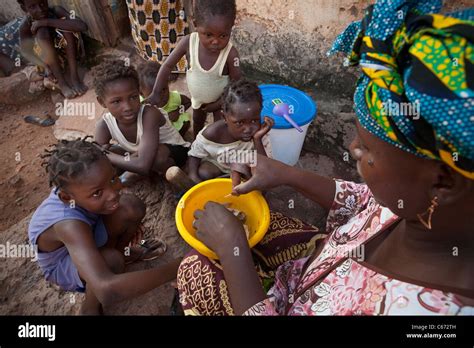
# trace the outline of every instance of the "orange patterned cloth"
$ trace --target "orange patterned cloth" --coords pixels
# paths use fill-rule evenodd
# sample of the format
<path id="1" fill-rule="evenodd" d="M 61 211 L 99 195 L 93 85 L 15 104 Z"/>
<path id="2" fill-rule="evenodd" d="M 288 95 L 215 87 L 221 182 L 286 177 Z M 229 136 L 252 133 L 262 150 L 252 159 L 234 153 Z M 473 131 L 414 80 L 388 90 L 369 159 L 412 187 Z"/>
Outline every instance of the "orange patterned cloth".
<path id="1" fill-rule="evenodd" d="M 156 61 L 162 64 L 171 53 L 176 46 L 179 38 L 189 34 L 189 28 L 187 23 L 182 0 L 169 1 L 159 0 L 127 0 L 127 3 L 131 25 L 132 36 L 138 52 L 144 59 Z M 177 64 L 176 71 L 184 73 L 186 70 L 186 60 L 184 56 Z"/>

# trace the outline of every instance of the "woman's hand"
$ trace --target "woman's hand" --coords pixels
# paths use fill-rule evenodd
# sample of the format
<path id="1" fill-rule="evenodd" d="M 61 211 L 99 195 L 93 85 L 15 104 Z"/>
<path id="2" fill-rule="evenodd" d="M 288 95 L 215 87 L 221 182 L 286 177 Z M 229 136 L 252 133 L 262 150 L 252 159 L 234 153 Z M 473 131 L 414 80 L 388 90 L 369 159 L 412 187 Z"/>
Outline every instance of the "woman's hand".
<path id="1" fill-rule="evenodd" d="M 267 116 L 264 117 L 264 122 L 261 126 L 259 130 L 253 135 L 254 140 L 258 140 L 263 138 L 263 136 L 267 134 L 270 131 L 274 124 L 274 120 L 271 118 Z"/>
<path id="2" fill-rule="evenodd" d="M 194 214 L 195 220 L 193 224 L 197 231 L 195 236 L 216 253 L 220 257 L 226 253 L 233 252 L 236 247 L 240 248 L 248 245 L 247 239 L 245 233 L 242 223 L 229 210 L 219 203 L 210 201 L 204 206 L 204 210 L 196 210 Z"/>
<path id="3" fill-rule="evenodd" d="M 266 298 L 254 265 L 246 236 L 241 222 L 228 210 L 223 205 L 213 202 L 207 202 L 203 211 L 199 210 L 194 213 L 196 220 L 193 224 L 197 230 L 196 235 L 200 240 L 210 248 L 218 255 L 229 291 L 232 306 L 236 315 L 240 315 L 252 306 Z"/>
<path id="4" fill-rule="evenodd" d="M 232 173 L 231 174 L 233 190 L 231 194 L 238 195 L 248 193 L 254 190 L 265 190 L 286 184 L 293 168 L 279 161 L 274 160 L 262 155 L 258 154 L 255 164 L 251 166 L 250 164 L 239 164 L 235 163 L 231 164 Z M 242 182 L 242 178 L 249 180 Z"/>

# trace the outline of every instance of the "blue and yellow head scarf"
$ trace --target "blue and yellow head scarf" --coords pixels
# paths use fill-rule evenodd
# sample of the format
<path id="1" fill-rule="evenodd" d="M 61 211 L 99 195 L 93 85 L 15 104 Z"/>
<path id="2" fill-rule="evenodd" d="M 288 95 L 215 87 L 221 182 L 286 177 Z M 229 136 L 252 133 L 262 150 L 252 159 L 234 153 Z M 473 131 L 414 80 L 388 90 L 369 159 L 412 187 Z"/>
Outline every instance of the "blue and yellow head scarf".
<path id="1" fill-rule="evenodd" d="M 379 0 L 376 4 L 369 7 L 363 20 L 351 24 L 336 40 L 328 55 L 338 51 L 348 54 L 346 64 L 351 65 L 360 65 L 363 73 L 358 82 L 354 97 L 356 114 L 362 126 L 375 135 L 401 149 L 421 157 L 441 160 L 466 177 L 474 179 L 474 8 L 446 15 L 435 14 L 441 10 L 442 0 L 405 1 L 401 0 Z"/>

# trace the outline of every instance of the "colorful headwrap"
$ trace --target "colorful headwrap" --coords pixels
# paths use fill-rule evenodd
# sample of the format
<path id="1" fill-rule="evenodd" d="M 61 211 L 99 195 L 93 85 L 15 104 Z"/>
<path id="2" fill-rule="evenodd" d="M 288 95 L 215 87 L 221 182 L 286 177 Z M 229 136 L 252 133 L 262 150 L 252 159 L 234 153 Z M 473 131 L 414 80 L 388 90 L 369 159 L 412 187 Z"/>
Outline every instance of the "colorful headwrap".
<path id="1" fill-rule="evenodd" d="M 401 149 L 421 157 L 441 160 L 466 177 L 474 179 L 474 8 L 446 15 L 434 14 L 440 11 L 442 4 L 440 0 L 405 1 L 401 0 L 381 0 L 368 8 L 362 21 L 352 23 L 336 40 L 328 55 L 339 51 L 348 54 L 347 65 L 361 65 L 363 73 L 358 82 L 354 97 L 356 114 L 362 126 L 375 135 Z"/>

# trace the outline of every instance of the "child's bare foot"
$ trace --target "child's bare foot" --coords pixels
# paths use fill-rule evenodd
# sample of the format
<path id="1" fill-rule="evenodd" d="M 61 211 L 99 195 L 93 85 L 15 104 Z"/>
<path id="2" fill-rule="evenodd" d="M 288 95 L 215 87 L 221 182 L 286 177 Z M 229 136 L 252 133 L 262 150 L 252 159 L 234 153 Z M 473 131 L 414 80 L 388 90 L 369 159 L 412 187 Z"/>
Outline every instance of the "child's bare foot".
<path id="1" fill-rule="evenodd" d="M 64 97 L 68 99 L 72 99 L 78 96 L 78 94 L 65 82 L 62 83 L 58 82 L 58 85 L 60 90 Z"/>
<path id="2" fill-rule="evenodd" d="M 88 89 L 88 87 L 79 79 L 72 79 L 71 83 L 72 87 L 72 88 L 77 94 L 78 95 L 82 95 L 86 93 Z"/>

